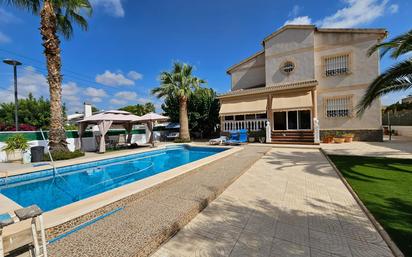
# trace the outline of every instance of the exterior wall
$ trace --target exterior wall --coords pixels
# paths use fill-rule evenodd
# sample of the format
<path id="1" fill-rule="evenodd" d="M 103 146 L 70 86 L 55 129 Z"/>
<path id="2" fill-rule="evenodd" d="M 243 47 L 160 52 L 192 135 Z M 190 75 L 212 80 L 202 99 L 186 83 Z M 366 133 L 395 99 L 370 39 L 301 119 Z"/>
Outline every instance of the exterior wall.
<path id="1" fill-rule="evenodd" d="M 325 111 L 324 100 L 324 96 L 353 95 L 353 107 L 357 105 L 363 94 L 368 86 L 379 73 L 379 59 L 378 52 L 369 57 L 367 52 L 370 47 L 377 43 L 377 35 L 369 34 L 343 33 L 315 33 L 315 69 L 316 79 L 319 83 L 318 88 L 318 117 L 321 129 L 380 129 L 382 124 L 380 100 L 377 100 L 364 114 L 361 118 L 357 118 L 355 113 L 352 118 L 326 118 L 324 113 Z M 346 75 L 341 75 L 328 77 L 324 76 L 323 59 L 326 56 L 330 56 L 349 53 L 350 62 L 349 66 L 350 72 Z"/>
<path id="2" fill-rule="evenodd" d="M 260 54 L 247 62 L 242 64 L 233 71 L 231 73 L 232 84 L 231 89 L 232 91 L 242 89 L 252 88 L 261 85 L 265 85 L 265 58 L 264 54 Z"/>
<path id="3" fill-rule="evenodd" d="M 352 117 L 344 117 L 330 118 L 326 117 L 325 112 L 325 97 L 336 96 L 342 95 L 340 96 L 353 95 L 353 106 L 355 107 L 363 95 L 365 89 L 361 89 L 349 90 L 347 87 L 345 90 L 333 91 L 327 92 L 319 90 L 318 93 L 318 107 L 317 105 L 319 123 L 320 129 L 381 129 L 382 120 L 381 113 L 381 107 L 380 100 L 374 102 L 370 108 L 363 114 L 361 118 L 357 117 L 355 112 L 352 113 Z"/>
<path id="4" fill-rule="evenodd" d="M 383 130 L 381 129 L 362 129 L 360 130 L 349 129 L 345 130 L 320 130 L 320 136 L 321 140 L 323 140 L 325 136 L 335 135 L 337 132 L 344 133 L 349 133 L 354 134 L 354 136 L 353 140 L 356 141 L 364 141 L 375 142 L 379 142 L 383 141 Z"/>
<path id="5" fill-rule="evenodd" d="M 272 86 L 281 83 L 285 83 L 315 79 L 314 56 L 314 29 L 290 29 L 284 31 L 277 35 L 269 39 L 265 43 L 265 54 L 266 86 Z M 281 65 L 286 61 L 292 61 L 295 65 L 295 69 L 290 74 L 286 74 L 280 70 Z"/>
<path id="6" fill-rule="evenodd" d="M 400 137 L 401 136 L 412 137 L 412 126 L 391 126 L 391 129 L 396 131 Z"/>

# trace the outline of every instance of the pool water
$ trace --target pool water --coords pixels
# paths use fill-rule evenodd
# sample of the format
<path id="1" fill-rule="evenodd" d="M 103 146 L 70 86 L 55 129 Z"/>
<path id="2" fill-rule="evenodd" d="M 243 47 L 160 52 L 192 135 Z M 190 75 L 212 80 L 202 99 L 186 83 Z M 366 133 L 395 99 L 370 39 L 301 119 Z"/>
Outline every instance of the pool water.
<path id="1" fill-rule="evenodd" d="M 30 174 L 11 177 L 4 179 L 0 179 L 0 192 L 20 205 L 25 207 L 36 204 L 46 212 L 95 195 L 154 175 L 197 160 L 207 157 L 226 150 L 226 148 L 196 147 L 188 146 L 174 146 L 158 150 L 82 164 L 74 165 L 57 169 L 57 175 L 53 177 L 53 170 L 47 170 Z"/>

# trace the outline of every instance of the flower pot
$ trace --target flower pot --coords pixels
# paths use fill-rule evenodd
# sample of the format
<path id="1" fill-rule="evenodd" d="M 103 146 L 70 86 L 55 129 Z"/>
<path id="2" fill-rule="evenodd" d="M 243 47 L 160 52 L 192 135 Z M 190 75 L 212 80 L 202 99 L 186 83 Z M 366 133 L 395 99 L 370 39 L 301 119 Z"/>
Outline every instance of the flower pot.
<path id="1" fill-rule="evenodd" d="M 333 141 L 333 137 L 329 137 L 331 136 L 327 137 L 324 137 L 323 139 L 323 143 L 332 143 Z"/>
<path id="2" fill-rule="evenodd" d="M 341 143 L 345 142 L 345 138 L 341 137 L 343 138 L 335 138 L 337 137 L 333 138 L 334 143 Z"/>
<path id="3" fill-rule="evenodd" d="M 346 140 L 343 142 L 349 143 L 353 141 L 353 137 L 345 137 L 344 139 Z"/>
<path id="4" fill-rule="evenodd" d="M 255 142 L 255 138 L 253 137 L 249 137 L 248 140 L 248 142 L 252 143 Z"/>
<path id="5" fill-rule="evenodd" d="M 260 143 L 265 143 L 266 141 L 266 137 L 260 137 L 259 140 Z"/>
<path id="6" fill-rule="evenodd" d="M 17 162 L 22 160 L 22 155 L 21 150 L 16 150 L 12 151 L 6 152 L 7 157 L 7 161 L 10 162 Z"/>

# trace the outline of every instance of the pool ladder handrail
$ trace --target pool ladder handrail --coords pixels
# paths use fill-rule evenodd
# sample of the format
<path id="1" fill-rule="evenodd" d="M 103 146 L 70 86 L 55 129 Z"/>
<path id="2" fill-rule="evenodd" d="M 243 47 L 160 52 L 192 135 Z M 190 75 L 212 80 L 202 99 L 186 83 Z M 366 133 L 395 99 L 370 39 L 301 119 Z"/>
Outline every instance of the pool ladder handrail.
<path id="1" fill-rule="evenodd" d="M 53 166 L 53 176 L 56 176 L 57 171 L 56 170 L 55 163 L 54 165 L 54 160 L 49 149 L 48 148 L 48 153 L 51 163 L 52 168 Z M 44 141 L 48 141 L 45 138 L 42 128 L 40 128 L 40 130 L 42 137 Z"/>

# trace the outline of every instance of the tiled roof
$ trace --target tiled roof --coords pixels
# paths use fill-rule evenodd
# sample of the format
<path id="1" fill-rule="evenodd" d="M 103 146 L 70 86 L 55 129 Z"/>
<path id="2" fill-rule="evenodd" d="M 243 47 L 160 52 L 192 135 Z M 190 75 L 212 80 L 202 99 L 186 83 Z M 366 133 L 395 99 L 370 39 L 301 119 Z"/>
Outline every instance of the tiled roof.
<path id="1" fill-rule="evenodd" d="M 319 81 L 315 80 L 305 80 L 307 81 L 302 81 L 290 83 L 281 83 L 266 87 L 250 89 L 238 90 L 229 92 L 218 96 L 219 99 L 230 97 L 238 96 L 251 95 L 263 93 L 267 93 L 271 92 L 282 91 L 292 89 L 296 89 L 308 87 L 313 87 L 317 85 Z"/>

